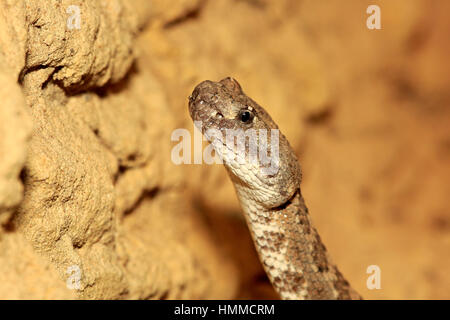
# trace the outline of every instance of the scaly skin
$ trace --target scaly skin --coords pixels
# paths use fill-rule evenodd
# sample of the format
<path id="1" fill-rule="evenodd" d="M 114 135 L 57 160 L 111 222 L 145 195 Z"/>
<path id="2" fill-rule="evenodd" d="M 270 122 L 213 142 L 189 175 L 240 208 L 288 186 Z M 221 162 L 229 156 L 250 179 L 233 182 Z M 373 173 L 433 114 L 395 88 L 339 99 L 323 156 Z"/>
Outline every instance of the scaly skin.
<path id="1" fill-rule="evenodd" d="M 261 261 L 272 284 L 283 299 L 361 299 L 357 292 L 353 290 L 347 281 L 331 261 L 327 251 L 311 221 L 300 190 L 301 170 L 296 156 L 285 137 L 279 132 L 279 154 L 278 171 L 264 174 L 261 169 L 268 164 L 251 162 L 248 155 L 252 142 L 247 138 L 244 153 L 238 149 L 236 144 L 210 134 L 208 130 L 215 129 L 226 135 L 227 130 L 266 130 L 270 138 L 270 129 L 279 129 L 266 111 L 243 92 L 237 81 L 231 78 L 225 78 L 219 82 L 205 81 L 197 85 L 189 99 L 189 110 L 193 121 L 202 121 L 202 132 L 212 144 L 223 162 L 234 185 Z M 248 119 L 242 116 L 243 112 L 249 112 L 252 118 Z M 272 139 L 269 140 L 268 149 L 272 146 Z M 268 154 L 275 155 L 275 150 Z"/>

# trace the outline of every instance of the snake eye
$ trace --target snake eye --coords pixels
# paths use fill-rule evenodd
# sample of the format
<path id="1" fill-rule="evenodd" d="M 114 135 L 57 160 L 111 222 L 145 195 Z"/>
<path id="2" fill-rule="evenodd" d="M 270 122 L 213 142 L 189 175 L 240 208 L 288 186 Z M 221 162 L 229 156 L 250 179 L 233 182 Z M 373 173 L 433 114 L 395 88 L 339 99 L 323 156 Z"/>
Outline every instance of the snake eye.
<path id="1" fill-rule="evenodd" d="M 253 113 L 247 110 L 241 110 L 239 116 L 240 120 L 244 123 L 247 123 L 252 121 L 254 116 Z"/>

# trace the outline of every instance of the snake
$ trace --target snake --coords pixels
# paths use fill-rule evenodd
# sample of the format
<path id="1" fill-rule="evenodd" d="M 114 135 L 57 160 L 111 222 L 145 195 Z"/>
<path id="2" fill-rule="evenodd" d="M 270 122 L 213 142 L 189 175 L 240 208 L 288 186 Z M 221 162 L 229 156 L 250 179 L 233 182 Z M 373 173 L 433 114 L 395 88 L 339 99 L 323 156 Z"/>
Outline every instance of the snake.
<path id="1" fill-rule="evenodd" d="M 219 163 L 223 163 L 233 184 L 260 260 L 273 287 L 282 299 L 289 300 L 362 299 L 360 295 L 355 291 L 333 262 L 316 229 L 312 224 L 311 219 L 300 189 L 302 174 L 300 164 L 292 147 L 265 109 L 245 94 L 237 80 L 227 77 L 217 82 L 208 80 L 203 81 L 196 86 L 188 99 L 189 113 L 195 125 L 202 133 L 212 146 Z M 265 150 L 261 153 L 256 153 L 257 157 L 250 155 L 255 147 Z M 239 137 L 242 143 L 236 143 Z M 259 156 L 264 153 L 267 157 Z"/>

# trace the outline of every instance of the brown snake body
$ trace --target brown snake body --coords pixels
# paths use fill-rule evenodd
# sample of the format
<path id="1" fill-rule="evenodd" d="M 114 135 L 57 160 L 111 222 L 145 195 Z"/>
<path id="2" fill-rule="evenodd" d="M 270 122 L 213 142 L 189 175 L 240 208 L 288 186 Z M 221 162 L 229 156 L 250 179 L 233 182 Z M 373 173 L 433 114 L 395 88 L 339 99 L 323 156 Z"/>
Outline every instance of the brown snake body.
<path id="1" fill-rule="evenodd" d="M 283 299 L 361 299 L 357 292 L 353 290 L 336 266 L 331 261 L 328 253 L 311 221 L 300 190 L 301 174 L 299 162 L 286 138 L 280 132 L 277 141 L 269 134 L 270 140 L 266 146 L 271 156 L 278 154 L 275 171 L 263 171 L 262 168 L 268 166 L 267 162 L 253 162 L 248 159 L 252 145 L 250 139 L 245 140 L 244 152 L 233 142 L 222 137 L 216 132 L 227 134 L 230 130 L 247 132 L 250 128 L 258 133 L 258 142 L 262 131 L 278 130 L 277 126 L 265 110 L 245 94 L 236 80 L 228 77 L 219 82 L 205 81 L 197 85 L 189 99 L 189 113 L 198 126 L 200 120 L 202 132 L 211 143 L 223 162 L 234 185 L 261 261 L 273 286 Z"/>

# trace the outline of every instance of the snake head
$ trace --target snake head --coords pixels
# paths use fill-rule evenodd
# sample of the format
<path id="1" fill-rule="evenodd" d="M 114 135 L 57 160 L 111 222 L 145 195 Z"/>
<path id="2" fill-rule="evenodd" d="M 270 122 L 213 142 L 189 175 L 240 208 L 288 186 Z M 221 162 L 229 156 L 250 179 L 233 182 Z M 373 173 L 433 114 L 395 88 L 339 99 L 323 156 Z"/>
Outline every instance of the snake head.
<path id="1" fill-rule="evenodd" d="M 288 201 L 299 187 L 300 177 L 300 166 L 294 153 L 288 142 L 268 113 L 254 101 L 245 94 L 237 81 L 232 78 L 226 78 L 218 82 L 204 81 L 197 85 L 189 99 L 189 112 L 196 126 L 200 129 L 207 140 L 211 142 L 216 152 L 223 162 L 237 188 L 245 189 L 247 194 L 252 196 L 254 200 L 266 207 L 277 207 Z"/>

